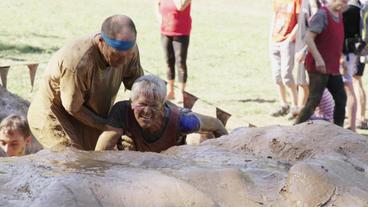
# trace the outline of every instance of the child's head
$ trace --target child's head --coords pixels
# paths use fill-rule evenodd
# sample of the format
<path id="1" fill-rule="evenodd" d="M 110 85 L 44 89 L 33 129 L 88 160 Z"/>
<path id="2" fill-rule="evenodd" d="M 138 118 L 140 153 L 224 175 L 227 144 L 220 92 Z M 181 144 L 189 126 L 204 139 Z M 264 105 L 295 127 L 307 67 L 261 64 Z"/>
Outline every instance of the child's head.
<path id="1" fill-rule="evenodd" d="M 16 115 L 10 115 L 0 122 L 0 147 L 6 152 L 8 156 L 20 156 L 24 155 L 27 144 L 31 142 L 32 138 L 31 137 L 29 126 L 26 119 L 20 116 Z"/>

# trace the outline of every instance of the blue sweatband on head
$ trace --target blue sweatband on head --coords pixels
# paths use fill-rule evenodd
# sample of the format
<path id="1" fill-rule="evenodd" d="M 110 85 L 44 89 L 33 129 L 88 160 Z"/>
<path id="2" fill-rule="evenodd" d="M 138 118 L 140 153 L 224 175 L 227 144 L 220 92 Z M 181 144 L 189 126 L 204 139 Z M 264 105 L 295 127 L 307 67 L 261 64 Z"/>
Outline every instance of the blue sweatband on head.
<path id="1" fill-rule="evenodd" d="M 133 41 L 127 41 L 111 39 L 106 35 L 102 33 L 101 32 L 101 36 L 106 43 L 110 46 L 120 51 L 126 51 L 130 49 L 135 46 L 135 40 Z"/>

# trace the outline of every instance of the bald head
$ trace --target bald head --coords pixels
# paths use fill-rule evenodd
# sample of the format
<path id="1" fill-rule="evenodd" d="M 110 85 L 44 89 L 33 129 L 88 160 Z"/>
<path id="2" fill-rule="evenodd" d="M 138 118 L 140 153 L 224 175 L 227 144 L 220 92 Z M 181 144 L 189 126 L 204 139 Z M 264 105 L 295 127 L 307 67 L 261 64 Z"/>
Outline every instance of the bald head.
<path id="1" fill-rule="evenodd" d="M 136 30 L 134 23 L 128 16 L 122 15 L 115 15 L 108 17 L 103 23 L 101 29 L 101 33 L 102 33 L 110 37 L 108 38 L 121 40 L 122 39 L 131 39 L 132 35 L 135 39 L 137 33 Z"/>

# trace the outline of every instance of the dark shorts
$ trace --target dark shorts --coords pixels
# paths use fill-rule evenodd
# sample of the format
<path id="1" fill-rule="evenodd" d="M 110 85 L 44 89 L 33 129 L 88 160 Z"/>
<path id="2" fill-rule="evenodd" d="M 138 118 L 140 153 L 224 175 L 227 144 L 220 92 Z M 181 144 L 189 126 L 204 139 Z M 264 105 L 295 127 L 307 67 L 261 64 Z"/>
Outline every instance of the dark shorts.
<path id="1" fill-rule="evenodd" d="M 355 74 L 353 75 L 358 76 L 363 76 L 365 65 L 365 63 L 361 63 L 360 61 L 357 61 L 357 70 Z"/>

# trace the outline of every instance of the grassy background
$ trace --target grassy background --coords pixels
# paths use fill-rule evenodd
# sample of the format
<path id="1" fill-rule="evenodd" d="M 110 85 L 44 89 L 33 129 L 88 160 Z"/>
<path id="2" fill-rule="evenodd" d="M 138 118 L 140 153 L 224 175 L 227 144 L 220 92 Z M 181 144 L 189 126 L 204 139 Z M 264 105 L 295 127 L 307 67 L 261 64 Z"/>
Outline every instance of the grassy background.
<path id="1" fill-rule="evenodd" d="M 273 124 L 292 124 L 285 118 L 274 118 L 269 116 L 270 111 L 278 105 L 278 98 L 271 77 L 271 72 L 268 54 L 268 32 L 271 15 L 271 5 L 270 0 L 259 0 L 255 2 L 251 0 L 194 0 L 192 7 L 193 28 L 190 42 L 188 58 L 189 77 L 187 90 L 201 99 L 194 107 L 195 111 L 214 115 L 214 105 L 232 114 L 228 124 L 229 129 L 245 125 L 250 122 L 258 126 L 263 126 Z M 154 0 L 82 0 L 76 1 L 68 0 L 60 1 L 38 0 L 0 0 L 1 21 L 0 28 L 0 65 L 24 61 L 37 61 L 45 63 L 40 65 L 36 78 L 35 91 L 45 66 L 52 53 L 68 41 L 80 36 L 99 31 L 102 21 L 108 16 L 119 13 L 128 15 L 135 21 L 138 32 L 138 42 L 141 54 L 141 62 L 145 69 L 165 79 L 165 70 L 159 32 L 159 26 L 154 13 Z M 9 72 L 8 87 L 10 91 L 29 100 L 35 92 L 31 92 L 27 67 L 23 66 L 13 66 Z M 125 98 L 121 92 L 119 99 Z"/>

